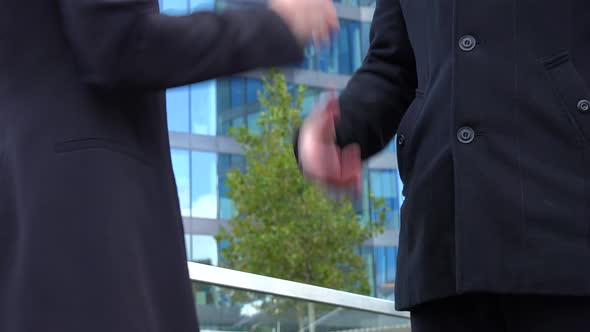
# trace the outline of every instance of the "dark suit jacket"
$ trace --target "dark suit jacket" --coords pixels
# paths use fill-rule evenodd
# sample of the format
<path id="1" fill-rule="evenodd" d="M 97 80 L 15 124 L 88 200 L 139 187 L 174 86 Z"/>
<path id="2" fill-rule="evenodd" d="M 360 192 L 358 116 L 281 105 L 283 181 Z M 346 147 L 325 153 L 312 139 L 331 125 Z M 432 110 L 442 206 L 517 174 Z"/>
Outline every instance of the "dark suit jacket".
<path id="1" fill-rule="evenodd" d="M 473 0 L 378 0 L 372 26 L 370 49 L 362 67 L 355 74 L 341 96 L 341 120 L 336 131 L 339 145 L 359 142 L 365 159 L 377 153 L 398 133 L 398 162 L 406 198 L 402 208 L 396 287 L 396 307 L 403 310 L 427 301 L 462 293 L 482 291 L 496 293 L 590 295 L 590 101 L 590 2 L 583 0 L 548 1 Z"/>
<path id="2" fill-rule="evenodd" d="M 182 225 L 170 158 L 165 110 L 164 89 L 259 67 L 289 64 L 300 60 L 303 52 L 282 20 L 266 8 L 220 14 L 203 13 L 182 17 L 170 17 L 158 14 L 157 0 L 36 0 L 32 1 L 2 1 L 0 20 L 0 332 L 168 332 L 197 332 L 197 321 L 187 273 Z"/>

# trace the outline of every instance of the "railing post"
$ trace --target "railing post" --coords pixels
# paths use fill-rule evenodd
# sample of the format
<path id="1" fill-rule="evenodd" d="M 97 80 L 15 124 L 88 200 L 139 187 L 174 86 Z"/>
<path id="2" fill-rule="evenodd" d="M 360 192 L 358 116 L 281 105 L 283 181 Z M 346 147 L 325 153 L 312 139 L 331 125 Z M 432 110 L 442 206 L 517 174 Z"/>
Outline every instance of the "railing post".
<path id="1" fill-rule="evenodd" d="M 315 332 L 316 321 L 315 306 L 313 302 L 308 302 L 308 318 L 309 332 Z"/>

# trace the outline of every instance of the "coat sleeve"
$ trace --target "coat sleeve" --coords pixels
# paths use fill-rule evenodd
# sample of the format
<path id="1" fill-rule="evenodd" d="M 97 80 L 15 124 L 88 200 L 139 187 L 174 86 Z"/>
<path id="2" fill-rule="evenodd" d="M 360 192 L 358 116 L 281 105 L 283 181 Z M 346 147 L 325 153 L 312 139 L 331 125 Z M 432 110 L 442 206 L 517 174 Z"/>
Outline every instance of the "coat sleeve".
<path id="1" fill-rule="evenodd" d="M 270 9 L 262 8 L 228 11 L 222 13 L 200 12 L 182 16 L 171 16 L 160 14 L 156 0 L 59 0 L 65 35 L 72 49 L 83 80 L 92 85 L 110 88 L 128 87 L 133 88 L 162 89 L 191 83 L 262 67 L 279 66 L 297 62 L 303 57 L 303 51 L 284 21 Z"/>
<path id="2" fill-rule="evenodd" d="M 394 136 L 403 115 L 414 97 L 417 84 L 415 59 L 406 28 L 399 1 L 385 0 L 377 0 L 375 12 L 370 31 L 370 47 L 362 65 L 355 73 L 341 94 L 340 99 L 341 118 L 336 127 L 336 140 L 339 145 L 343 146 L 353 143 L 360 144 L 362 158 L 367 159 L 382 150 Z"/>

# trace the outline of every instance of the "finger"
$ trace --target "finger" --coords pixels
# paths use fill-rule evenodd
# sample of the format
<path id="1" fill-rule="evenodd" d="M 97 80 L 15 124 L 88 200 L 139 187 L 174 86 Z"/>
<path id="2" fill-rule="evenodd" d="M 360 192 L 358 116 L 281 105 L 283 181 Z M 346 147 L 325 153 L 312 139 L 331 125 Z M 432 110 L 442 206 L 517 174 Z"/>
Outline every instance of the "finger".
<path id="1" fill-rule="evenodd" d="M 314 18 L 313 24 L 314 28 L 317 33 L 318 43 L 318 48 L 322 48 L 329 45 L 330 37 L 330 28 L 328 24 L 325 19 L 324 15 L 320 12 Z"/>
<path id="2" fill-rule="evenodd" d="M 314 131 L 318 138 L 320 143 L 327 144 L 334 142 L 335 132 L 335 122 L 334 109 L 323 106 L 319 110 L 316 118 L 312 120 L 316 126 L 312 125 L 314 128 L 311 130 Z"/>
<path id="3" fill-rule="evenodd" d="M 339 30 L 339 22 L 337 14 L 334 6 L 332 0 L 325 0 L 324 3 L 325 8 L 326 12 L 326 21 L 328 24 L 330 32 L 335 32 L 333 31 Z"/>
<path id="4" fill-rule="evenodd" d="M 352 144 L 343 148 L 341 154 L 341 177 L 343 182 L 356 184 L 360 176 L 362 168 L 361 156 L 361 152 L 360 148 L 358 144 Z"/>
<path id="5" fill-rule="evenodd" d="M 329 178 L 329 179 L 323 181 L 323 182 L 315 181 L 313 182 L 320 183 L 334 191 L 339 192 L 346 194 L 357 193 L 361 191 L 358 185 L 358 181 L 353 179 L 345 180 L 340 178 L 340 179 Z"/>
<path id="6" fill-rule="evenodd" d="M 325 107 L 325 105 L 318 104 L 310 115 L 305 118 L 300 131 L 300 137 L 310 137 L 309 139 L 315 144 L 325 144 L 329 142 L 333 142 L 332 138 L 335 132 L 333 116 Z"/>
<path id="7" fill-rule="evenodd" d="M 320 46 L 320 38 L 319 33 L 315 27 L 311 29 L 313 30 L 312 31 L 311 35 L 313 44 L 317 51 L 318 50 L 319 52 Z"/>
<path id="8" fill-rule="evenodd" d="M 316 146 L 307 146 L 306 149 L 302 155 L 302 167 L 306 176 L 317 181 L 327 183 L 336 181 L 336 182 L 340 180 L 341 169 L 340 168 L 341 164 L 340 151 L 335 145 L 331 146 L 320 144 Z"/>
<path id="9" fill-rule="evenodd" d="M 340 110 L 339 99 L 337 96 L 333 96 L 327 101 L 326 106 L 326 110 L 328 110 L 331 114 L 331 116 L 333 120 L 333 122 L 337 122 L 339 120 L 340 116 Z"/>

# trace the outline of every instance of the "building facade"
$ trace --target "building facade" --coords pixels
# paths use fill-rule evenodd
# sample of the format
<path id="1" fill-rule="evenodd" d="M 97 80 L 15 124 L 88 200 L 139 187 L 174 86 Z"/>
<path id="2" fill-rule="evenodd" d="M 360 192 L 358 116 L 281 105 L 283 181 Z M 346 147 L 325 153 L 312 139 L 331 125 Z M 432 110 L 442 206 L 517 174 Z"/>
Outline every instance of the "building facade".
<path id="1" fill-rule="evenodd" d="M 227 197 L 226 176 L 228 171 L 237 167 L 243 168 L 245 163 L 239 145 L 227 135 L 231 126 L 247 126 L 254 129 L 261 108 L 257 101 L 257 91 L 262 88 L 263 71 L 253 71 L 234 76 L 167 90 L 167 106 L 172 158 L 185 230 L 188 260 L 218 265 L 220 244 L 214 238 L 221 225 L 226 225 L 233 212 L 232 201 Z M 331 45 L 321 49 L 307 48 L 303 63 L 283 69 L 293 87 L 301 84 L 307 86 L 303 115 L 307 114 L 323 92 L 331 88 L 343 89 L 351 75 L 361 64 L 368 48 L 370 24 L 375 4 L 375 0 L 335 0 L 341 28 Z M 398 176 L 394 142 L 380 154 L 369 161 L 364 170 L 364 193 L 372 192 L 378 197 L 383 197 L 392 212 L 387 217 L 385 233 L 369 241 L 360 250 L 365 260 L 374 296 L 393 300 L 399 221 L 401 186 Z M 160 0 L 160 7 L 163 13 L 170 15 L 178 15 L 196 11 L 218 11 L 233 7 L 259 5 L 265 0 Z M 371 207 L 364 203 L 364 213 L 371 216 Z"/>

